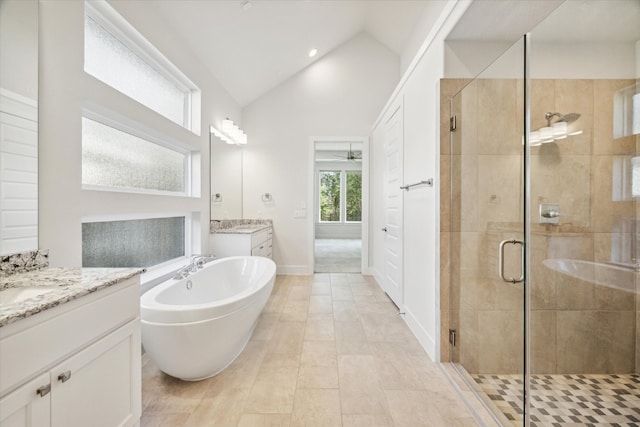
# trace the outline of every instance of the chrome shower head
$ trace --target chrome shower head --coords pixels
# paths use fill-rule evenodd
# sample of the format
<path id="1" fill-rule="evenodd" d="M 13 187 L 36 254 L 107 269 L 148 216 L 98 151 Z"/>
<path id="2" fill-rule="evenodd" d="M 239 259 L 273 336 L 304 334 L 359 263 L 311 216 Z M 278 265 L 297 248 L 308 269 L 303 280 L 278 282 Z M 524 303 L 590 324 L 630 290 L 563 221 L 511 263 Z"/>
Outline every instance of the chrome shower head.
<path id="1" fill-rule="evenodd" d="M 545 119 L 547 120 L 549 126 L 551 125 L 551 121 L 553 117 L 557 117 L 558 118 L 557 122 L 563 122 L 570 123 L 575 121 L 580 118 L 581 114 L 577 113 L 573 113 L 563 114 L 557 112 L 553 113 L 548 111 L 545 115 Z"/>
<path id="2" fill-rule="evenodd" d="M 558 121 L 563 122 L 571 123 L 571 122 L 575 121 L 581 117 L 581 114 L 577 113 L 569 113 L 560 117 Z"/>

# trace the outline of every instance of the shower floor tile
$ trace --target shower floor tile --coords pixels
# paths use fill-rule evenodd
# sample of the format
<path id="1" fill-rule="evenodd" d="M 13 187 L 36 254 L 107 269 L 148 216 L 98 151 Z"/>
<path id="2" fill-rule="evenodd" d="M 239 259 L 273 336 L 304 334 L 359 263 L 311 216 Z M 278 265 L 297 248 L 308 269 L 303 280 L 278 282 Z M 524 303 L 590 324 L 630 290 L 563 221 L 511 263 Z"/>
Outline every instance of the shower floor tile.
<path id="1" fill-rule="evenodd" d="M 613 375 L 591 374 L 589 375 L 533 375 L 531 382 L 531 426 L 560 426 L 569 424 L 594 425 L 640 426 L 640 376 L 635 374 Z M 522 425 L 522 395 L 523 381 L 520 375 L 477 375 L 472 377 L 500 411 L 515 425 Z"/>

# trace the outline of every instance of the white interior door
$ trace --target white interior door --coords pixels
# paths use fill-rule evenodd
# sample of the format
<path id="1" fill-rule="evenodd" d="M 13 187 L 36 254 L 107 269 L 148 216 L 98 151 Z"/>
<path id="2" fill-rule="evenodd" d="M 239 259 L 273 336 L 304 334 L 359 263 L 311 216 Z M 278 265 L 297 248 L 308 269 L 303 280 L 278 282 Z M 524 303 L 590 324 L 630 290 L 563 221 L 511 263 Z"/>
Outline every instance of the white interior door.
<path id="1" fill-rule="evenodd" d="M 385 224 L 382 230 L 385 234 L 384 243 L 384 282 L 383 286 L 385 291 L 402 312 L 403 302 L 403 277 L 402 250 L 403 246 L 402 237 L 403 233 L 402 220 L 403 216 L 402 207 L 402 175 L 403 153 L 403 117 L 402 106 L 399 104 L 385 124 L 385 151 L 384 186 L 385 218 Z"/>

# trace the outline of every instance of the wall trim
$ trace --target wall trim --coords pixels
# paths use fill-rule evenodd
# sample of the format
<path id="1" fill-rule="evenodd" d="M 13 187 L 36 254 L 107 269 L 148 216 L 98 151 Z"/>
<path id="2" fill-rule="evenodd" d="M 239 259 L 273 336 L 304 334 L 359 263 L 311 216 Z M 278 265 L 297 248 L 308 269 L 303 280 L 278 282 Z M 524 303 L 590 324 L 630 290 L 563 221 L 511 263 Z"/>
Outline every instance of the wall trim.
<path id="1" fill-rule="evenodd" d="M 38 102 L 32 99 L 11 91 L 4 88 L 0 88 L 0 111 L 12 115 L 37 122 L 38 120 Z"/>
<path id="2" fill-rule="evenodd" d="M 440 362 L 440 358 L 437 352 L 436 340 L 427 332 L 409 309 L 405 306 L 404 308 L 405 312 L 403 319 L 413 333 L 432 361 L 436 362 Z"/>
<path id="3" fill-rule="evenodd" d="M 309 275 L 313 275 L 313 268 L 310 268 L 309 265 L 277 265 L 277 275 L 303 275 L 307 276 Z"/>

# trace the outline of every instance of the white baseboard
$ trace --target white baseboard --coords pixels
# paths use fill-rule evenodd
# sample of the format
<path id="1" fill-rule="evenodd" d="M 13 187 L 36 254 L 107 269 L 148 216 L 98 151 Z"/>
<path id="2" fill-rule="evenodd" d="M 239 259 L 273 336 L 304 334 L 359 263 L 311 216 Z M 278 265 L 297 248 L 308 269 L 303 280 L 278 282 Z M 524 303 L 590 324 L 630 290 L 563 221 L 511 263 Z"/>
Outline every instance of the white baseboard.
<path id="1" fill-rule="evenodd" d="M 430 358 L 435 362 L 439 362 L 439 356 L 436 350 L 437 349 L 436 342 L 432 336 L 424 329 L 410 310 L 409 311 L 405 305 L 405 314 L 403 317 L 410 329 L 416 337 L 421 345 L 425 350 Z"/>
<path id="2" fill-rule="evenodd" d="M 277 275 L 312 275 L 314 270 L 307 265 L 277 265 Z"/>

